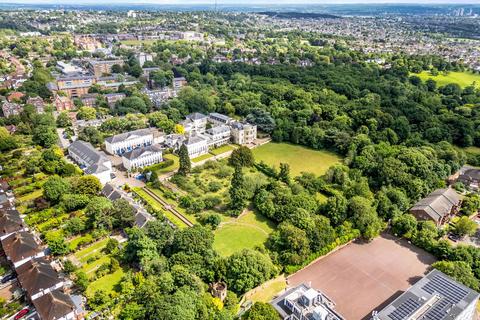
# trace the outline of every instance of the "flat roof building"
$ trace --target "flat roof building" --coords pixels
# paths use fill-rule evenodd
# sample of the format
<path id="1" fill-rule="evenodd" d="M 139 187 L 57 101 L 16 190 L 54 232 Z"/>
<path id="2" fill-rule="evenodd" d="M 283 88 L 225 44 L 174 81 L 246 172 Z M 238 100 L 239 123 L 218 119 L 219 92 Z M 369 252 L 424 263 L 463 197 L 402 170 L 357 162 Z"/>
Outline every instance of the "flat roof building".
<path id="1" fill-rule="evenodd" d="M 474 316 L 476 304 L 479 298 L 479 293 L 459 283 L 438 270 L 433 270 L 381 311 L 373 314 L 373 320 L 472 320 Z"/>

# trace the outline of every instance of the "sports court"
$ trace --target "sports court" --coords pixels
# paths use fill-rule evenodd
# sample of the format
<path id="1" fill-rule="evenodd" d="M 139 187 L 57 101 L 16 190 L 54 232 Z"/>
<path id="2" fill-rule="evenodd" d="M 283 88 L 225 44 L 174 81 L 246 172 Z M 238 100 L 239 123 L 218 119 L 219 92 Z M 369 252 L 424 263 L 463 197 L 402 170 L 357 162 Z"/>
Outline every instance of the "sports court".
<path id="1" fill-rule="evenodd" d="M 352 243 L 290 276 L 288 280 L 289 287 L 304 283 L 310 283 L 313 287 L 322 291 L 336 303 L 336 310 L 348 320 L 370 319 L 371 311 L 381 309 L 426 274 L 430 266 L 436 260 L 433 256 L 401 239 L 388 235 L 383 235 L 368 243 Z"/>

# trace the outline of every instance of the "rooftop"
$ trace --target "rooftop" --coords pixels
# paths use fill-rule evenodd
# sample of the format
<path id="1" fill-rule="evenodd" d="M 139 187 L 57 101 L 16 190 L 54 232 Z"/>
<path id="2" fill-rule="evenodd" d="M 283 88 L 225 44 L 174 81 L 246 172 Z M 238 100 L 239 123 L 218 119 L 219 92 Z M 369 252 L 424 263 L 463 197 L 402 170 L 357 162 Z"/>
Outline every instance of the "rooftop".
<path id="1" fill-rule="evenodd" d="M 11 209 L 5 210 L 0 210 L 0 236 L 4 236 L 14 232 L 16 232 L 26 227 L 23 221 L 20 216 L 20 214 L 17 210 Z"/>
<path id="2" fill-rule="evenodd" d="M 437 320 L 456 319 L 464 310 L 468 306 L 473 302 L 477 301 L 480 294 L 457 282 L 438 270 L 433 270 L 390 304 L 377 314 L 376 320 L 401 320 L 406 319 L 417 320 Z"/>
<path id="3" fill-rule="evenodd" d="M 42 250 L 32 234 L 28 232 L 24 231 L 20 231 L 9 236 L 1 241 L 5 254 L 15 263 L 24 259 L 32 257 L 41 252 Z"/>
<path id="4" fill-rule="evenodd" d="M 59 277 L 57 273 L 51 265 L 49 261 L 44 258 L 36 258 L 38 259 L 33 259 L 15 269 L 20 283 L 23 289 L 27 291 L 30 296 L 31 296 L 43 290 L 51 288 L 62 281 Z"/>
<path id="5" fill-rule="evenodd" d="M 419 210 L 425 211 L 427 214 L 435 220 L 440 220 L 451 212 L 452 207 L 457 205 L 461 199 L 459 195 L 451 188 L 444 189 L 438 189 L 431 193 L 426 197 L 417 202 L 410 210 L 412 211 Z"/>
<path id="6" fill-rule="evenodd" d="M 34 300 L 33 303 L 39 315 L 42 320 L 53 320 L 60 319 L 67 315 L 75 311 L 75 306 L 71 298 L 60 290 L 54 290 Z"/>
<path id="7" fill-rule="evenodd" d="M 109 137 L 105 139 L 106 142 L 111 143 L 115 143 L 122 142 L 126 140 L 132 139 L 143 136 L 152 135 L 152 134 L 151 130 L 146 128 L 147 129 L 140 129 L 120 134 Z"/>
<path id="8" fill-rule="evenodd" d="M 199 120 L 207 118 L 207 116 L 201 113 L 196 112 L 191 114 L 190 114 L 186 116 L 186 118 L 192 120 L 192 121 Z"/>
<path id="9" fill-rule="evenodd" d="M 110 169 L 103 164 L 109 161 L 107 157 L 104 154 L 104 153 L 97 150 L 89 143 L 81 140 L 75 140 L 68 148 L 68 150 L 76 155 L 84 161 L 90 165 L 84 170 L 88 174 L 97 173 L 109 170 Z"/>
<path id="10" fill-rule="evenodd" d="M 138 148 L 128 152 L 122 155 L 122 157 L 124 157 L 127 159 L 131 160 L 143 157 L 153 153 L 157 153 L 162 152 L 162 150 L 159 146 L 155 145 L 150 145 L 150 146 Z"/>

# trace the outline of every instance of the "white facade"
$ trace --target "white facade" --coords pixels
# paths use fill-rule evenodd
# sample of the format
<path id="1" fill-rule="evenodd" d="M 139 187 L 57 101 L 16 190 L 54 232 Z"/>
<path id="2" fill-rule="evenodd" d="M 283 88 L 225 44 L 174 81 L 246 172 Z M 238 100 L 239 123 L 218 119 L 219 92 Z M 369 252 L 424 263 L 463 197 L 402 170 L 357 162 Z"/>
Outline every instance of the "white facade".
<path id="1" fill-rule="evenodd" d="M 190 134 L 195 133 L 205 133 L 208 118 L 207 116 L 200 113 L 194 113 L 186 116 L 186 120 L 182 122 L 182 124 L 185 128 L 185 132 Z"/>
<path id="2" fill-rule="evenodd" d="M 123 155 L 122 160 L 123 165 L 127 170 L 131 171 L 136 169 L 145 167 L 153 165 L 162 162 L 163 160 L 162 150 L 158 147 L 152 146 L 154 147 L 149 147 L 137 149 Z"/>
<path id="3" fill-rule="evenodd" d="M 141 129 L 113 136 L 105 140 L 105 145 L 107 152 L 113 155 L 120 155 L 124 153 L 128 152 L 141 147 L 145 147 L 153 144 L 154 140 L 153 133 L 148 129 Z"/>
<path id="4" fill-rule="evenodd" d="M 230 142 L 231 134 L 231 130 L 229 126 L 225 125 L 221 125 L 207 130 L 204 137 L 208 138 L 208 143 L 209 147 L 218 147 L 229 143 Z"/>
<path id="5" fill-rule="evenodd" d="M 253 143 L 257 136 L 257 126 L 246 123 L 234 122 L 231 127 L 232 137 L 233 142 L 237 144 L 242 145 Z"/>
<path id="6" fill-rule="evenodd" d="M 208 139 L 200 136 L 192 136 L 185 142 L 188 152 L 190 158 L 195 158 L 208 153 L 209 149 L 208 143 Z"/>
<path id="7" fill-rule="evenodd" d="M 111 181 L 112 167 L 111 161 L 107 158 L 104 153 L 98 151 L 89 143 L 83 141 L 77 140 L 70 145 L 68 149 L 69 156 L 81 167 L 85 174 L 92 175 L 98 178 L 102 185 L 106 184 L 107 182 Z"/>

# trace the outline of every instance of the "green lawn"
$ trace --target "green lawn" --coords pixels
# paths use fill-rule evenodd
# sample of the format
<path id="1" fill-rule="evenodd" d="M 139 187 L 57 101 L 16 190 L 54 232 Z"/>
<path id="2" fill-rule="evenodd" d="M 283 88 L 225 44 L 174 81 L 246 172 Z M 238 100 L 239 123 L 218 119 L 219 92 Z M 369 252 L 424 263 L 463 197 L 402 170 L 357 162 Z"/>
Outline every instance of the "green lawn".
<path id="1" fill-rule="evenodd" d="M 468 153 L 480 155 L 480 148 L 478 147 L 472 147 L 474 146 L 463 149 Z"/>
<path id="2" fill-rule="evenodd" d="M 126 272 L 121 268 L 113 273 L 100 278 L 90 283 L 87 288 L 86 293 L 87 297 L 92 297 L 95 292 L 99 290 L 103 290 L 108 294 L 113 291 L 116 285 L 119 284 Z"/>
<path id="3" fill-rule="evenodd" d="M 197 218 L 195 215 L 187 213 L 185 209 L 180 207 L 179 207 L 178 203 L 175 199 L 171 199 L 164 196 L 162 190 L 156 189 L 149 187 L 150 192 L 151 191 L 158 196 L 163 200 L 174 207 L 178 211 L 183 215 L 191 222 L 194 224 L 197 223 Z"/>
<path id="4" fill-rule="evenodd" d="M 259 214 L 253 212 L 249 212 L 237 219 L 231 219 L 231 220 L 221 224 L 215 232 L 214 248 L 220 255 L 225 257 L 247 248 L 253 248 L 264 243 L 267 239 L 269 235 L 274 229 L 274 224 Z"/>
<path id="5" fill-rule="evenodd" d="M 98 241 L 91 245 L 81 250 L 74 253 L 74 256 L 82 263 L 86 263 L 89 258 L 99 253 L 101 253 L 101 251 L 106 245 L 109 239 L 108 237 Z"/>
<path id="6" fill-rule="evenodd" d="M 316 150 L 297 145 L 282 143 L 269 143 L 253 149 L 253 152 L 256 162 L 264 161 L 266 164 L 275 166 L 278 170 L 280 163 L 288 163 L 290 166 L 290 171 L 292 176 L 297 176 L 301 174 L 301 172 L 310 172 L 319 175 L 323 174 L 333 165 L 340 162 L 341 158 L 337 155 L 331 152 L 322 150 Z"/>
<path id="7" fill-rule="evenodd" d="M 213 157 L 213 155 L 209 153 L 207 154 L 205 154 L 195 158 L 191 159 L 192 162 L 196 163 L 201 161 L 206 160 Z"/>
<path id="8" fill-rule="evenodd" d="M 185 223 L 172 213 L 169 211 L 164 209 L 162 204 L 157 201 L 145 192 L 143 189 L 139 188 L 134 188 L 135 193 L 136 193 L 155 210 L 160 212 L 165 215 L 166 218 L 171 222 L 181 229 L 188 227 Z"/>
<path id="9" fill-rule="evenodd" d="M 476 86 L 480 88 L 480 75 L 468 72 L 450 72 L 446 75 L 441 72 L 436 76 L 432 76 L 429 71 L 424 71 L 416 75 L 424 81 L 430 79 L 431 79 L 437 82 L 437 86 L 444 86 L 451 83 L 456 83 L 462 87 L 462 88 L 470 85 L 474 82 L 476 82 Z"/>
<path id="10" fill-rule="evenodd" d="M 157 172 L 158 176 L 159 175 L 171 172 L 177 170 L 179 166 L 179 159 L 176 155 L 170 154 L 166 154 L 162 157 L 165 159 L 171 159 L 175 162 L 173 164 L 165 168 L 159 169 Z"/>
<path id="11" fill-rule="evenodd" d="M 260 302 L 267 303 L 271 301 L 275 296 L 287 287 L 285 276 L 282 274 L 276 278 L 268 281 L 268 282 L 262 284 L 250 291 L 245 294 L 245 299 L 254 302 Z"/>
<path id="12" fill-rule="evenodd" d="M 231 145 L 224 145 L 222 146 L 211 150 L 210 153 L 214 155 L 219 155 L 235 149 L 236 148 Z"/>

